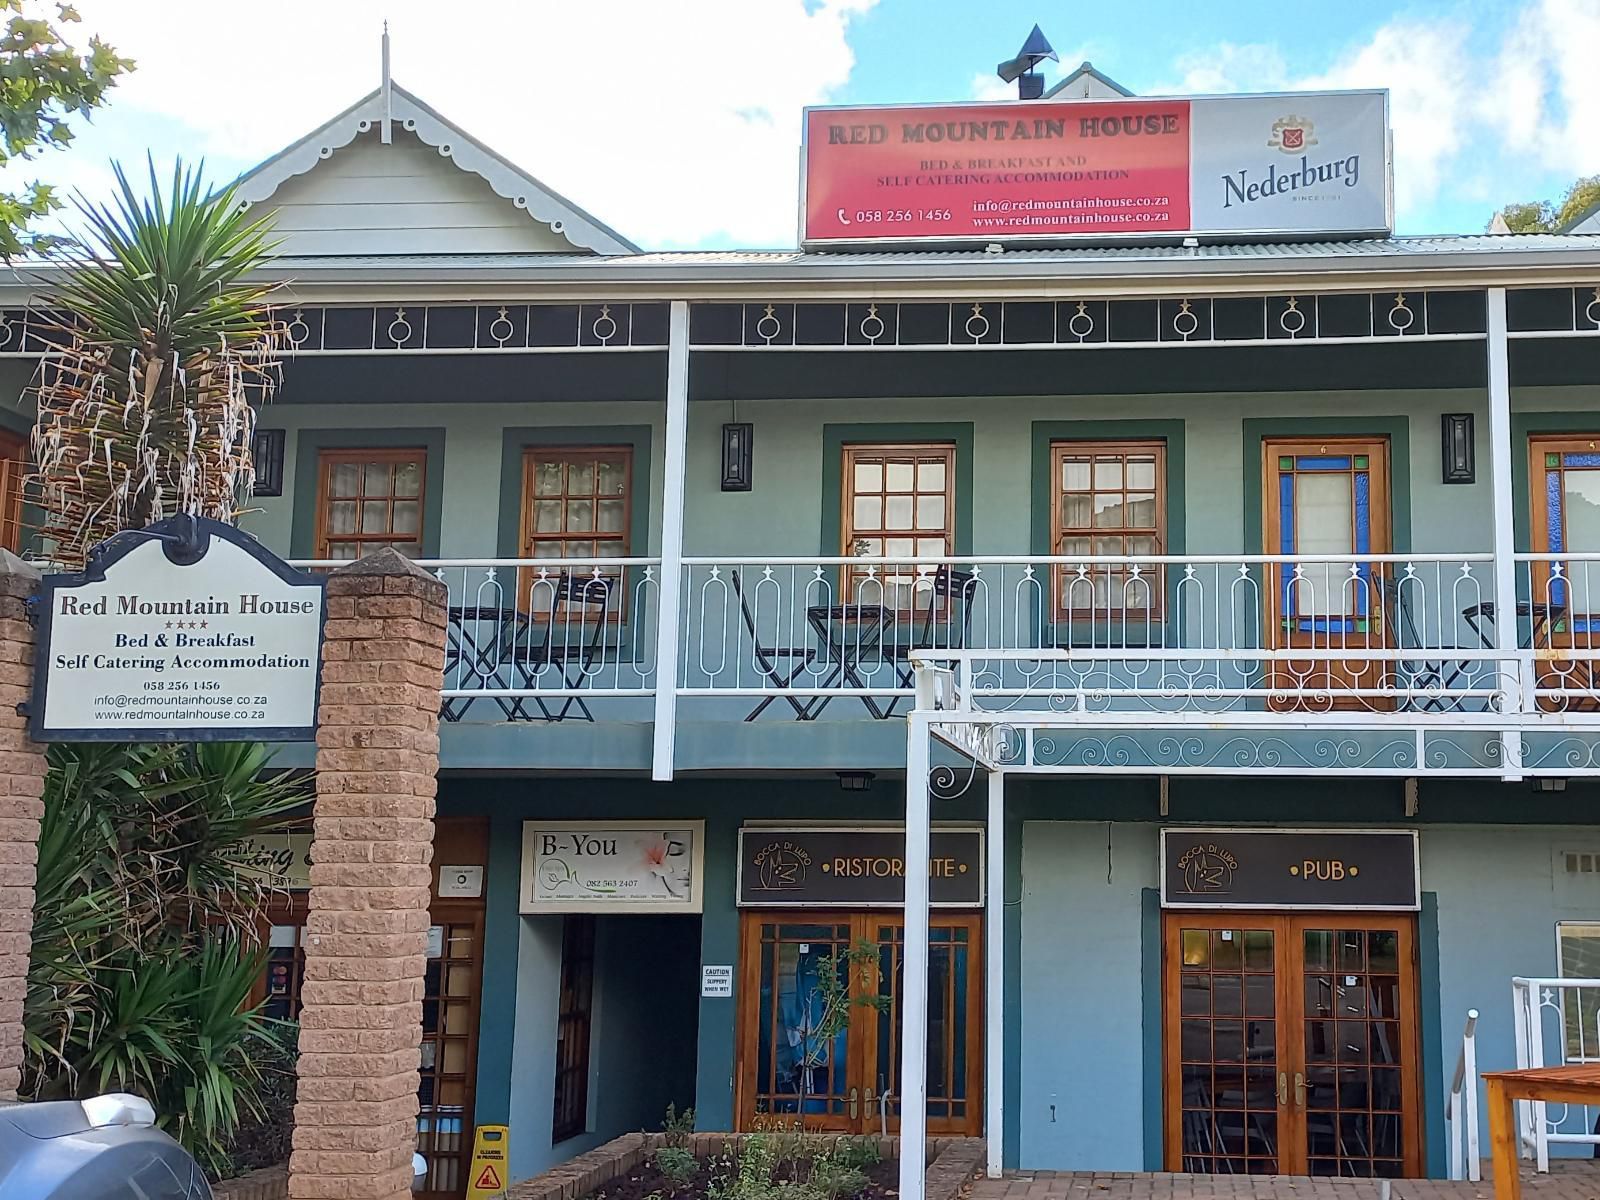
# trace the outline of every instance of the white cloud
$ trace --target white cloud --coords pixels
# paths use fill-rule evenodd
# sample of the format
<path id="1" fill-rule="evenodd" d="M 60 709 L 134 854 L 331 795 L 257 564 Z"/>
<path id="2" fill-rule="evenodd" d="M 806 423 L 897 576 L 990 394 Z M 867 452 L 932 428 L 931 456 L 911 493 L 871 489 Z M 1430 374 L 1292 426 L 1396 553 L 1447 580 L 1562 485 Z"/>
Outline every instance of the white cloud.
<path id="1" fill-rule="evenodd" d="M 136 59 L 140 68 L 119 85 L 86 146 L 104 147 L 127 159 L 143 158 L 140 129 L 167 127 L 159 144 L 234 165 L 254 163 L 304 134 L 378 85 L 381 21 L 391 22 L 394 77 L 452 120 L 631 238 L 651 247 L 713 240 L 748 245 L 792 245 L 802 106 L 828 101 L 848 79 L 854 64 L 848 30 L 877 0 L 699 0 L 694 4 L 623 0 L 559 6 L 551 2 L 457 5 L 445 11 L 433 0 L 286 0 L 266 8 L 201 0 L 132 4 L 125 0 L 79 0 L 84 24 Z M 72 184 L 102 179 L 98 161 L 61 166 L 78 155 L 53 156 L 37 173 Z"/>
<path id="2" fill-rule="evenodd" d="M 1497 89 L 1484 97 L 1479 110 L 1486 122 L 1509 141 L 1536 157 L 1541 165 L 1576 176 L 1600 172 L 1600 88 L 1597 84 L 1597 56 L 1600 52 L 1600 0 L 1539 0 L 1521 12 L 1494 67 Z"/>

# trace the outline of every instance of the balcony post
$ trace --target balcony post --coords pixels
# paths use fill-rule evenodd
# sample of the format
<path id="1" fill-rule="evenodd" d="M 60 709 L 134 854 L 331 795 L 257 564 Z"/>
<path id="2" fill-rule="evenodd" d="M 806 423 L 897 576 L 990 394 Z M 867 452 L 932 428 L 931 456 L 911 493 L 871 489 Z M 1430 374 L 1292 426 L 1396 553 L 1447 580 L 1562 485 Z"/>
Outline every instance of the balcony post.
<path id="1" fill-rule="evenodd" d="M 901 1200 L 925 1200 L 927 1091 L 926 1083 L 929 940 L 929 871 L 930 813 L 929 788 L 930 735 L 928 718 L 914 712 L 907 719 L 906 802 L 904 869 L 905 873 L 902 992 L 899 1003 L 902 1054 L 900 1090 L 901 1135 L 900 1140 L 899 1193 Z"/>
<path id="2" fill-rule="evenodd" d="M 689 314 L 687 301 L 672 301 L 670 308 L 666 395 L 664 469 L 661 530 L 659 600 L 657 617 L 652 779 L 658 781 L 671 781 L 674 771 L 684 516 L 688 398 L 688 348 Z"/>
<path id="3" fill-rule="evenodd" d="M 1505 288 L 1489 288 L 1487 294 L 1487 384 L 1489 407 L 1490 473 L 1492 504 L 1492 537 L 1495 609 L 1495 649 L 1503 654 L 1518 650 L 1519 626 L 1516 611 L 1516 573 L 1512 484 L 1512 447 L 1507 329 L 1507 301 Z M 1520 714 L 1524 706 L 1521 664 L 1501 658 L 1498 671 L 1499 688 L 1508 714 Z M 1520 731 L 1508 729 L 1501 732 L 1503 779 L 1522 779 L 1522 748 Z"/>
<path id="4" fill-rule="evenodd" d="M 985 1003 L 985 1100 L 986 1176 L 996 1180 L 1003 1175 L 1004 1028 L 1004 867 L 1005 857 L 1004 770 L 988 771 L 988 798 L 985 885 L 985 948 L 987 971 Z"/>

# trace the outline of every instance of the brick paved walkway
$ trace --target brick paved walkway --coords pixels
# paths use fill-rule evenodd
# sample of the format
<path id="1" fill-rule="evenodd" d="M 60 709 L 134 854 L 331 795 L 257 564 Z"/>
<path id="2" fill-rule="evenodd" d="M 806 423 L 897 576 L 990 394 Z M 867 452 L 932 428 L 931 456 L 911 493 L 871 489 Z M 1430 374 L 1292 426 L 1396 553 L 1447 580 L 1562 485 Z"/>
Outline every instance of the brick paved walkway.
<path id="1" fill-rule="evenodd" d="M 1275 1176 L 1192 1175 L 1169 1173 L 1014 1172 L 999 1180 L 979 1179 L 972 1187 L 971 1200 L 1183 1200 L 1214 1197 L 1241 1200 L 1368 1200 L 1381 1194 L 1377 1180 Z M 1523 1171 L 1523 1194 L 1526 1200 L 1600 1200 L 1600 1162 L 1585 1160 L 1554 1164 L 1546 1176 Z M 1392 1200 L 1493 1200 L 1493 1183 L 1487 1178 L 1479 1184 L 1441 1180 L 1397 1180 L 1392 1182 Z"/>

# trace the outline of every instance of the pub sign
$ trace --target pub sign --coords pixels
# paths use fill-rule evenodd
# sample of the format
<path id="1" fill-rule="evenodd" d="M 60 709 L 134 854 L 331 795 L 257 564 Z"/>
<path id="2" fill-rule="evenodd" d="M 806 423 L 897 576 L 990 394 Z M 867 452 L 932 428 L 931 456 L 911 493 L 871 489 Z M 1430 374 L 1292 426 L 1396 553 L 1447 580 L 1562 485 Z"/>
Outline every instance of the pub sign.
<path id="1" fill-rule="evenodd" d="M 1161 902 L 1167 908 L 1206 909 L 1275 909 L 1420 910 L 1417 831 L 1368 830 L 1232 829 L 1169 828 L 1161 830 Z"/>
<path id="2" fill-rule="evenodd" d="M 781 827 L 750 825 L 739 830 L 738 902 L 740 906 L 829 907 L 898 907 L 904 904 L 904 828 L 896 826 L 813 826 Z M 984 842 L 981 828 L 934 827 L 930 839 L 930 904 L 934 907 L 978 907 L 984 903 Z"/>
<path id="3" fill-rule="evenodd" d="M 45 575 L 38 597 L 39 630 L 33 694 L 28 713 L 31 737 L 37 741 L 292 741 L 315 739 L 324 610 L 324 579 L 289 567 L 249 535 L 221 521 L 183 515 L 115 535 L 93 551 L 84 573 Z"/>

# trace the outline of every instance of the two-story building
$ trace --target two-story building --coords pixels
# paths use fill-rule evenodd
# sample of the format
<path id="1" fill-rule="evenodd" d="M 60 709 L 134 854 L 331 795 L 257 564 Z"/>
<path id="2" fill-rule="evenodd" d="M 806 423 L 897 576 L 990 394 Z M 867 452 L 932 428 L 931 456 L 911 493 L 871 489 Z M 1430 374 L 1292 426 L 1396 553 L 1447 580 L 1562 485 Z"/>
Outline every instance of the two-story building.
<path id="1" fill-rule="evenodd" d="M 1513 1064 L 1512 977 L 1592 976 L 1600 942 L 1600 836 L 1593 823 L 1600 721 L 1587 583 L 1600 558 L 1600 236 L 1457 236 L 958 249 L 647 253 L 405 91 L 387 84 L 245 176 L 242 198 L 277 220 L 282 309 L 293 351 L 257 442 L 261 487 L 244 525 L 284 557 L 322 568 L 392 545 L 439 574 L 451 593 L 419 1133 L 433 1196 L 461 1195 L 474 1124 L 509 1123 L 515 1179 L 691 1103 L 702 1129 L 742 1129 L 768 1113 L 844 1131 L 899 1127 L 901 1012 L 860 1005 L 843 1034 L 819 1039 L 816 979 L 837 951 L 865 945 L 884 995 L 901 995 L 907 737 L 920 656 L 954 671 L 941 695 L 944 742 L 914 752 L 916 796 L 932 796 L 926 1082 L 928 1130 L 1001 1136 L 1008 1166 L 1405 1175 L 1444 1173 L 1446 1099 L 1466 1010 L 1479 1009 L 1479 1064 Z M 0 366 L 20 435 L 36 356 L 26 278 L 0 285 Z M 292 904 L 273 933 L 273 1011 L 293 1013 L 298 932 Z M 1568 1054 L 1595 1054 L 1594 1015 L 1556 1001 Z M 965 729 L 1004 783 L 949 747 Z M 279 764 L 310 765 L 309 747 L 285 747 Z"/>

